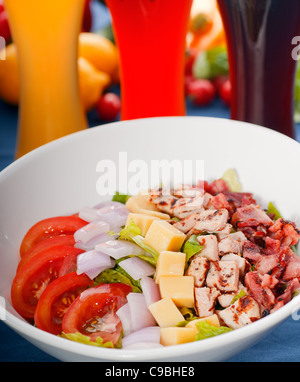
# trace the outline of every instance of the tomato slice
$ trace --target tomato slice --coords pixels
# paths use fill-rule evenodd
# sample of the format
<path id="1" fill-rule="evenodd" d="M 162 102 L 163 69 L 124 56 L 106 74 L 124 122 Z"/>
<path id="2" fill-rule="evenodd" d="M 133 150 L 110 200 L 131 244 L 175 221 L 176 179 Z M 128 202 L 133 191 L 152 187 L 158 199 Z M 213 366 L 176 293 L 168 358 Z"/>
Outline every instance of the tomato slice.
<path id="1" fill-rule="evenodd" d="M 77 216 L 64 216 L 54 217 L 42 220 L 37 223 L 31 227 L 25 235 L 22 241 L 20 248 L 20 253 L 21 257 L 36 244 L 48 238 L 53 237 L 60 235 L 72 235 L 79 229 L 88 224 L 88 223 Z"/>
<path id="2" fill-rule="evenodd" d="M 82 250 L 71 246 L 59 246 L 51 248 L 44 253 L 43 256 L 35 256 L 28 260 L 16 274 L 12 284 L 11 293 L 12 304 L 18 313 L 22 316 L 28 318 L 33 318 L 36 305 L 42 293 L 47 286 L 49 284 L 58 277 L 60 269 L 68 256 L 77 255 L 83 252 Z"/>
<path id="3" fill-rule="evenodd" d="M 93 280 L 89 279 L 85 274 L 77 275 L 75 271 L 58 278 L 46 287 L 41 296 L 36 307 L 34 318 L 35 323 L 38 328 L 53 334 L 60 334 L 62 331 L 62 320 L 65 313 L 71 304 L 82 291 L 93 285 Z"/>
<path id="4" fill-rule="evenodd" d="M 85 291 L 71 304 L 64 316 L 62 323 L 62 330 L 66 333 L 74 333 L 79 332 L 89 337 L 94 342 L 100 335 L 104 343 L 111 341 L 114 345 L 118 342 L 122 329 L 122 324 L 116 312 L 120 307 L 127 303 L 126 295 L 132 291 L 131 286 L 120 283 L 113 283 L 109 284 L 100 284 Z"/>
<path id="5" fill-rule="evenodd" d="M 63 245 L 73 246 L 75 243 L 74 236 L 72 235 L 58 235 L 60 236 L 55 236 L 44 240 L 36 244 L 23 255 L 18 265 L 18 270 L 31 258 L 35 256 L 46 252 L 44 251 L 47 250 L 51 248 L 56 246 Z"/>

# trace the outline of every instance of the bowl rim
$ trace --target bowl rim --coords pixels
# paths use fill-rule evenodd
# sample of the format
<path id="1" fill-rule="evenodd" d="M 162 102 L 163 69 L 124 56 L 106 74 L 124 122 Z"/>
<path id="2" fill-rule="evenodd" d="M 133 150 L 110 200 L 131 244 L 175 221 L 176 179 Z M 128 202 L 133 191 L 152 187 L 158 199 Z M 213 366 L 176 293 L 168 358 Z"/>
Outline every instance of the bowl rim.
<path id="1" fill-rule="evenodd" d="M 6 319 L 2 321 L 23 336 L 34 341 L 62 350 L 79 355 L 109 361 L 145 361 L 153 360 L 176 357 L 181 353 L 185 355 L 193 354 L 223 346 L 245 339 L 257 333 L 261 333 L 273 328 L 287 318 L 294 312 L 300 309 L 300 295 L 295 297 L 291 301 L 275 312 L 251 324 L 224 334 L 222 336 L 218 336 L 199 341 L 160 348 L 132 350 L 126 349 L 111 349 L 96 347 L 67 340 L 46 332 L 37 328 L 7 310 L 6 315 Z M 121 125 L 127 125 L 142 124 L 145 120 L 154 122 L 167 119 L 171 121 L 175 119 L 208 121 L 210 123 L 223 123 L 232 128 L 239 129 L 247 129 L 251 128 L 256 134 L 264 134 L 276 136 L 290 145 L 294 145 L 300 153 L 300 144 L 296 140 L 274 130 L 247 122 L 237 121 L 225 118 L 213 117 L 191 116 L 184 116 L 180 117 L 161 117 L 145 118 L 114 122 L 96 126 L 85 130 L 73 133 L 48 143 L 26 154 L 3 169 L 0 173 L 0 183 L 5 180 L 6 176 L 10 176 L 15 171 L 37 157 L 42 153 L 51 151 L 56 147 L 74 139 L 81 139 L 82 136 L 93 134 L 97 131 L 106 129 L 117 128 Z M 204 123 L 198 127 L 203 128 Z"/>

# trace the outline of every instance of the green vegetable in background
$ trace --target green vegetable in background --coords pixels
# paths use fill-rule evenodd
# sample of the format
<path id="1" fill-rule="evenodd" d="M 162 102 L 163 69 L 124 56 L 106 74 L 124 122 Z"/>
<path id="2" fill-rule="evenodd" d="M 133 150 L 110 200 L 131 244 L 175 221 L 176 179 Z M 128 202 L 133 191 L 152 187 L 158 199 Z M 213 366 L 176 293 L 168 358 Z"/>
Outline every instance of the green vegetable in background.
<path id="1" fill-rule="evenodd" d="M 228 59 L 227 50 L 225 46 L 218 46 L 203 52 L 199 52 L 194 62 L 192 71 L 195 78 L 199 78 L 212 79 L 216 77 L 229 74 L 229 66 Z"/>

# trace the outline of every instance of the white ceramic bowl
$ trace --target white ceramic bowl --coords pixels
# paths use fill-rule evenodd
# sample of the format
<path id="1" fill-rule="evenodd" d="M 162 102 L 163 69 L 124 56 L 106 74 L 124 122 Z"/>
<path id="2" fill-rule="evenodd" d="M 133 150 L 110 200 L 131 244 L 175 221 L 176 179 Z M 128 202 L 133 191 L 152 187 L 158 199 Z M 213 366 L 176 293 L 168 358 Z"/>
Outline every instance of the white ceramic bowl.
<path id="1" fill-rule="evenodd" d="M 299 226 L 300 213 L 299 206 L 300 185 L 298 177 L 300 173 L 300 146 L 296 141 L 268 129 L 244 123 L 212 118 L 192 117 L 180 117 L 178 118 L 158 118 L 120 122 L 102 126 L 68 136 L 46 145 L 28 154 L 5 169 L 0 175 L 0 295 L 6 299 L 6 324 L 41 349 L 60 360 L 71 361 L 218 361 L 227 359 L 260 340 L 291 314 L 300 308 L 300 296 L 295 298 L 280 310 L 246 327 L 212 338 L 192 343 L 150 350 L 134 350 L 104 349 L 76 343 L 44 332 L 30 325 L 21 318 L 10 305 L 10 288 L 19 259 L 18 251 L 21 240 L 28 228 L 40 219 L 65 213 L 72 213 L 84 206 L 92 206 L 101 200 L 96 187 L 100 174 L 96 169 L 100 159 L 112 160 L 118 166 L 119 152 L 127 153 L 128 164 L 135 159 L 143 160 L 149 165 L 151 160 L 204 160 L 206 179 L 219 178 L 228 167 L 236 170 L 245 191 L 253 192 L 262 205 L 266 205 L 270 200 L 275 202 L 285 218 L 296 221 Z M 131 171 L 127 177 L 135 176 Z"/>

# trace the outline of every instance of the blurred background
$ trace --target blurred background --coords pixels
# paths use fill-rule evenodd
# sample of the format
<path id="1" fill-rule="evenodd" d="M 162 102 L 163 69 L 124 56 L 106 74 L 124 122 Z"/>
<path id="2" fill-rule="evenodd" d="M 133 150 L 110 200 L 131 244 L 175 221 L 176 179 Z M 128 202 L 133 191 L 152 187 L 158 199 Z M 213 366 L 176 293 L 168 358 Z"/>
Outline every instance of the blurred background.
<path id="1" fill-rule="evenodd" d="M 230 118 L 230 109 L 231 85 L 228 76 L 228 63 L 225 36 L 221 18 L 215 0 L 194 0 L 191 12 L 186 41 L 185 74 L 185 90 L 187 115 L 212 116 Z M 104 1 L 96 0 L 86 0 L 82 24 L 82 31 L 79 37 L 79 50 L 78 65 L 80 98 L 90 127 L 105 123 L 119 120 L 121 107 L 118 51 L 112 30 L 110 14 L 105 5 Z M 0 35 L 6 39 L 5 55 L 6 59 L 0 61 L 0 170 L 13 161 L 17 128 L 19 96 L 19 89 L 18 58 L 15 44 L 12 38 L 9 24 L 3 1 L 0 0 Z M 296 123 L 300 122 L 300 67 L 298 64 L 295 86 L 295 103 L 294 118 Z M 295 139 L 300 139 L 299 128 Z"/>

